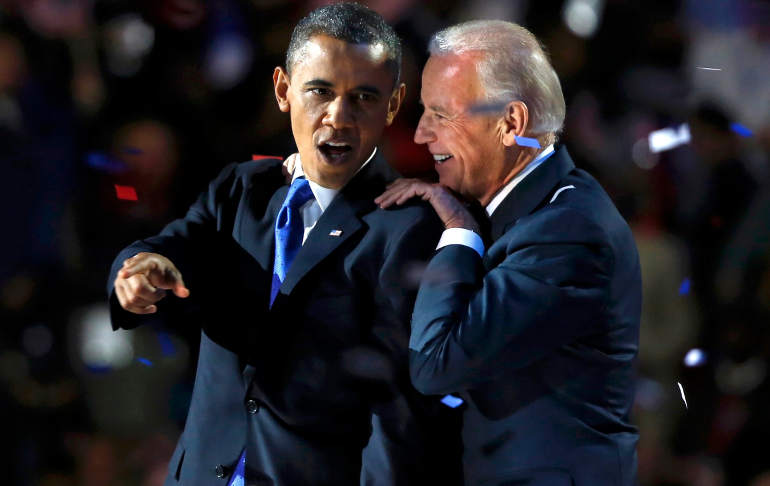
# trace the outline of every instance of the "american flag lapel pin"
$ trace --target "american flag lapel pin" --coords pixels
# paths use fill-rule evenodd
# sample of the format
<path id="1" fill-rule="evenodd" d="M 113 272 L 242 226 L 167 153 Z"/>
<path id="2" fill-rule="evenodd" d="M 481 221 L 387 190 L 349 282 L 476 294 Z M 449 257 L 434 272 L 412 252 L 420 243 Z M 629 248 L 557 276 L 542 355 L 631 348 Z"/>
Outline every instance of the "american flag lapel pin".
<path id="1" fill-rule="evenodd" d="M 342 230 L 338 229 L 337 229 L 330 231 L 329 236 L 331 236 L 338 237 L 342 235 Z"/>

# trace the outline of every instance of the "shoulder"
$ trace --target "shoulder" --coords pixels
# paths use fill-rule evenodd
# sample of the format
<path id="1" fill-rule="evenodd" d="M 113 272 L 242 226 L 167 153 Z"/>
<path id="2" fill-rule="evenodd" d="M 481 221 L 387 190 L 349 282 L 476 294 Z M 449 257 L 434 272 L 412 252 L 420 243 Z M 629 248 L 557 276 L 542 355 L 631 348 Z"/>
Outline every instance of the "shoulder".
<path id="1" fill-rule="evenodd" d="M 535 211 L 520 220 L 521 226 L 547 239 L 601 242 L 616 244 L 628 244 L 632 238 L 629 226 L 620 214 L 609 196 L 596 179 L 582 169 L 574 169 L 558 182 Z"/>
<path id="2" fill-rule="evenodd" d="M 277 157 L 275 158 L 265 158 L 258 160 L 230 164 L 233 176 L 246 182 L 252 182 L 257 176 L 279 176 L 283 178 L 282 166 L 283 160 Z"/>
<path id="3" fill-rule="evenodd" d="M 413 199 L 402 205 L 396 206 L 392 206 L 386 209 L 382 209 L 378 207 L 369 215 L 372 222 L 382 225 L 390 229 L 393 233 L 402 232 L 402 230 L 414 229 L 427 235 L 432 234 L 439 234 L 443 229 L 443 224 L 430 204 L 420 199 Z"/>
<path id="4" fill-rule="evenodd" d="M 282 170 L 282 160 L 279 158 L 271 158 L 244 162 L 227 164 L 220 172 L 210 183 L 210 190 L 219 193 L 223 192 L 232 194 L 236 191 L 247 189 L 256 183 L 265 186 L 274 185 L 278 187 L 284 183 L 284 178 Z"/>

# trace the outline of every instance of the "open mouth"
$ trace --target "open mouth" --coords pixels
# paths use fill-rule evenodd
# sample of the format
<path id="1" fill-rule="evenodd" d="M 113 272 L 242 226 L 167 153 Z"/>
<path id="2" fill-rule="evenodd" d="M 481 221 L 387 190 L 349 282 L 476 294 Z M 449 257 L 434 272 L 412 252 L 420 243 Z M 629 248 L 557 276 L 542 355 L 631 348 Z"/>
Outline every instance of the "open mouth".
<path id="1" fill-rule="evenodd" d="M 434 154 L 433 157 L 435 162 L 440 165 L 441 164 L 453 157 L 451 154 Z"/>
<path id="2" fill-rule="evenodd" d="M 331 141 L 329 142 L 325 142 L 319 145 L 318 148 L 327 160 L 332 161 L 339 161 L 345 159 L 352 151 L 352 146 L 344 142 L 335 142 Z"/>

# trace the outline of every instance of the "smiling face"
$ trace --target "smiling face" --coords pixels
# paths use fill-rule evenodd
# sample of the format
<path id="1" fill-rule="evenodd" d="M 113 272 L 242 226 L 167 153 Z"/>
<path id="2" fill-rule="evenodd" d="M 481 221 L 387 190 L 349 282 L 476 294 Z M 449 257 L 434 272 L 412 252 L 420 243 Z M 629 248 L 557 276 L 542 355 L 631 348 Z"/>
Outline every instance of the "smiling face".
<path id="1" fill-rule="evenodd" d="M 403 84 L 393 90 L 393 72 L 381 45 L 353 44 L 324 35 L 316 35 L 305 44 L 290 76 L 283 68 L 276 68 L 273 79 L 277 101 L 281 110 L 290 113 L 293 134 L 301 157 L 303 170 L 308 178 L 322 186 L 337 189 L 345 185 L 371 154 L 385 127 L 391 124 L 399 108 L 405 89 Z"/>
<path id="2" fill-rule="evenodd" d="M 422 77 L 421 100 L 425 110 L 419 122 L 414 139 L 417 144 L 426 144 L 434 159 L 441 184 L 447 186 L 465 197 L 478 200 L 482 205 L 486 205 L 505 182 L 511 171 L 511 164 L 506 160 L 505 125 L 500 117 L 472 114 L 471 109 L 475 106 L 486 103 L 483 89 L 476 70 L 477 54 L 467 53 L 463 54 L 432 55 L 426 64 Z"/>

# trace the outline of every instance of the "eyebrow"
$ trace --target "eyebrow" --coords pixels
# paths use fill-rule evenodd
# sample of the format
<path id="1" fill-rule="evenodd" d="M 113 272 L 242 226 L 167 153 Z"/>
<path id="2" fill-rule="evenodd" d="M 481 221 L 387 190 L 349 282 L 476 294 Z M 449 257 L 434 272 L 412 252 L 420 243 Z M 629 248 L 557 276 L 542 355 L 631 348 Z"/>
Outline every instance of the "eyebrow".
<path id="1" fill-rule="evenodd" d="M 445 114 L 447 113 L 447 109 L 446 111 L 443 107 L 436 105 L 430 105 L 428 108 L 433 111 L 438 113 Z"/>
<path id="2" fill-rule="evenodd" d="M 308 81 L 303 84 L 304 87 L 317 86 L 329 87 L 333 87 L 333 84 L 325 80 L 321 79 L 313 79 L 309 81 Z"/>

